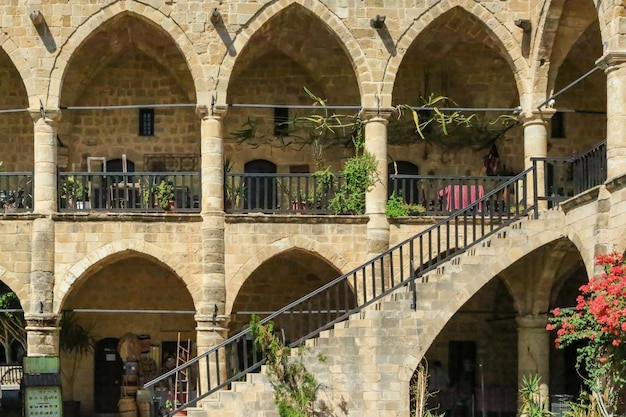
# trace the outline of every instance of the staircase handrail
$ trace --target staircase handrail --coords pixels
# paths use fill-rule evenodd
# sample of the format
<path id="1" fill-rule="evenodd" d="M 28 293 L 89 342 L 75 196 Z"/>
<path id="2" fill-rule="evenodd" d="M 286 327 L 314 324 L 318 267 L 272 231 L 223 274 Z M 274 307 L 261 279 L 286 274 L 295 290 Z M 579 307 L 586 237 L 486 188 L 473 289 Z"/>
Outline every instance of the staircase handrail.
<path id="1" fill-rule="evenodd" d="M 385 289 L 385 279 L 381 280 L 380 293 L 376 288 L 376 272 L 373 268 L 373 294 L 362 293 L 365 298 L 349 310 L 336 310 L 338 316 L 289 344 L 295 346 L 329 328 L 401 287 L 412 283 L 423 274 L 436 268 L 448 260 L 462 253 L 511 223 L 534 212 L 534 217 L 538 215 L 536 197 L 532 205 L 528 205 L 528 192 L 532 184 L 527 177 L 536 173 L 536 167 L 532 166 L 501 184 L 481 197 L 412 237 L 408 238 L 349 272 L 338 277 L 319 288 L 260 320 L 260 324 L 264 324 L 280 316 L 295 311 L 294 307 L 301 305 L 319 295 L 345 281 L 349 283 L 350 277 L 355 278 L 355 283 L 351 288 L 356 292 L 358 288 L 356 281 L 357 275 L 362 274 L 365 281 L 367 269 L 387 260 L 392 263 L 396 252 L 410 245 L 411 258 L 414 256 L 412 243 L 427 236 L 432 245 L 432 233 L 437 232 L 441 238 L 440 229 L 444 227 L 449 231 L 453 223 L 458 231 L 460 218 L 464 219 L 464 231 L 468 230 L 468 218 L 473 219 L 471 226 L 475 236 L 470 243 L 466 232 L 463 237 L 463 245 L 452 250 L 449 246 L 450 233 L 446 235 L 448 246 L 442 256 L 441 250 L 434 258 L 429 256 L 426 263 L 422 262 L 418 269 L 410 268 L 410 273 L 404 276 L 405 267 L 401 265 L 399 271 L 390 274 L 391 284 Z M 251 334 L 251 329 L 247 328 L 185 363 L 144 384 L 144 388 L 150 388 L 192 366 L 199 366 L 200 360 L 207 359 L 206 371 L 210 373 L 209 358 L 214 355 L 216 375 L 208 375 L 209 385 L 214 377 L 217 383 L 213 387 L 209 386 L 205 393 L 198 392 L 196 397 L 170 412 L 170 415 L 198 401 L 240 379 L 247 373 L 260 367 L 264 362 L 263 358 L 221 381 L 219 365 L 220 351 L 233 346 Z M 496 210 L 495 203 L 506 191 L 512 189 L 516 195 L 522 194 L 521 198 L 517 198 L 514 207 Z M 476 238 L 477 226 L 480 226 L 480 234 Z M 437 239 L 437 248 L 441 247 L 441 240 Z M 455 235 L 458 244 L 459 233 Z M 420 250 L 422 261 L 424 251 Z M 399 255 L 402 261 L 403 251 Z M 476 221 L 479 216 L 483 221 Z M 395 278 L 393 274 L 401 274 Z M 383 272 L 380 278 L 385 278 Z M 430 246 L 427 250 L 432 253 Z M 488 218 L 489 224 L 484 221 Z"/>

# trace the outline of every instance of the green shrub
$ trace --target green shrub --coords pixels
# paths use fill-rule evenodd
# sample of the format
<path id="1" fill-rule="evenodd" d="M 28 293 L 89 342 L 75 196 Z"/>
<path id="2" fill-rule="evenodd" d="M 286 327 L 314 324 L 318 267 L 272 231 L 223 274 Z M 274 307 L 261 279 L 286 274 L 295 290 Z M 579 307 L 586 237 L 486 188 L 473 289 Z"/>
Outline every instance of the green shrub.
<path id="1" fill-rule="evenodd" d="M 419 204 L 406 204 L 402 198 L 394 192 L 389 198 L 386 205 L 385 213 L 388 217 L 393 218 L 403 216 L 420 215 L 425 213 L 426 209 L 423 205 Z"/>

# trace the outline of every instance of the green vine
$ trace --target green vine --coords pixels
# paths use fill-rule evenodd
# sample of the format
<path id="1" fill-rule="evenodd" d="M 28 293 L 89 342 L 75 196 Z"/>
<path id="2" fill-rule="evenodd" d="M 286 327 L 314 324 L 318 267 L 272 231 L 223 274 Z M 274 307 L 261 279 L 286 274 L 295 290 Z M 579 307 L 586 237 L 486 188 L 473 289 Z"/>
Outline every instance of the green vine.
<path id="1" fill-rule="evenodd" d="M 274 325 L 271 321 L 265 324 L 261 324 L 257 316 L 253 314 L 250 326 L 254 339 L 254 344 L 256 348 L 262 351 L 266 359 L 267 375 L 274 390 L 274 398 L 280 417 L 312 417 L 314 413 L 314 403 L 320 386 L 314 375 L 307 370 L 301 360 L 292 358 L 291 348 L 287 346 L 279 339 L 274 330 Z M 302 353 L 302 348 L 299 348 L 299 357 Z"/>

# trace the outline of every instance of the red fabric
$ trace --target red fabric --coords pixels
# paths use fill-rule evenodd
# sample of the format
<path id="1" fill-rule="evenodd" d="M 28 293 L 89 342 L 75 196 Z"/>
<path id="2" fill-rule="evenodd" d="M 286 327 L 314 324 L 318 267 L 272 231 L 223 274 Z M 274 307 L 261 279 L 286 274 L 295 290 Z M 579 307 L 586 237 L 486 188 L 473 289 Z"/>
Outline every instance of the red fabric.
<path id="1" fill-rule="evenodd" d="M 449 211 L 458 210 L 463 208 L 476 201 L 484 196 L 484 189 L 482 185 L 448 185 L 439 191 L 439 196 L 446 199 L 446 209 Z M 479 205 L 479 209 L 481 209 L 481 205 Z"/>

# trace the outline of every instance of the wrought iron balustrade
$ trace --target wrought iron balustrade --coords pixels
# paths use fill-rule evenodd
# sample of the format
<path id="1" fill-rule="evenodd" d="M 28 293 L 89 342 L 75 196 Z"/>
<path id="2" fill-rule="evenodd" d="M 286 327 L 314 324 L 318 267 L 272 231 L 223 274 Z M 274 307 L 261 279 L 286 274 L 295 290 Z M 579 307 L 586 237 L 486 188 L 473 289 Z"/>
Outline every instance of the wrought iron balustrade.
<path id="1" fill-rule="evenodd" d="M 315 174 L 249 173 L 237 173 L 227 172 L 225 176 L 224 195 L 224 208 L 227 213 L 240 213 L 291 214 L 305 212 L 309 214 L 331 214 L 330 202 L 342 185 L 344 178 L 342 174 L 334 174 L 330 179 L 326 180 Z"/>
<path id="2" fill-rule="evenodd" d="M 400 196 L 405 203 L 412 205 L 418 204 L 424 206 L 426 215 L 448 215 L 474 202 L 512 178 L 511 176 L 449 176 L 427 175 L 410 175 L 390 174 L 389 179 L 389 195 Z M 476 208 L 479 210 L 508 211 L 515 205 L 516 191 L 518 196 L 520 191 L 510 187 L 503 190 L 492 202 L 490 201 Z"/>
<path id="3" fill-rule="evenodd" d="M 0 210 L 7 212 L 25 212 L 32 211 L 33 207 L 33 172 L 0 172 Z"/>
<path id="4" fill-rule="evenodd" d="M 603 184 L 607 180 L 606 140 L 596 145 L 590 150 L 582 154 L 569 157 L 553 157 L 531 158 L 534 167 L 543 173 L 543 183 L 534 185 L 538 190 L 542 185 L 546 196 L 539 197 L 541 201 L 547 201 L 548 207 L 553 207 L 564 201 L 593 187 Z"/>
<path id="5" fill-rule="evenodd" d="M 117 173 L 112 172 L 102 173 L 65 172 L 58 174 L 58 203 L 59 211 L 116 211 L 139 212 L 162 212 L 166 210 L 174 210 L 178 212 L 200 212 L 201 191 L 200 172 L 139 172 Z"/>

